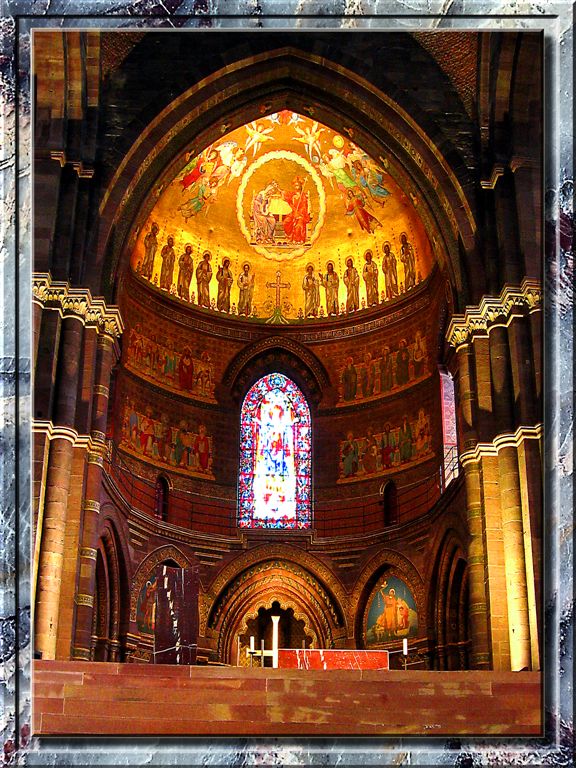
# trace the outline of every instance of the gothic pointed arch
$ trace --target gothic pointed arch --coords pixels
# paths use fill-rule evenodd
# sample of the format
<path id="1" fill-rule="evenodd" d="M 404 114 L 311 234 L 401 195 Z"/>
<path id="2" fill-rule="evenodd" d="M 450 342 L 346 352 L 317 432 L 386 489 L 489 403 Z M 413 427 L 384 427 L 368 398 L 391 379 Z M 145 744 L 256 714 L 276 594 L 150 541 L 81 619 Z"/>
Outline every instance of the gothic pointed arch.
<path id="1" fill-rule="evenodd" d="M 315 408 L 325 399 L 330 400 L 334 398 L 334 390 L 328 373 L 324 365 L 310 349 L 295 339 L 273 334 L 248 346 L 236 355 L 227 367 L 222 380 L 222 389 L 234 402 L 239 403 L 244 397 L 252 384 L 266 374 L 275 371 L 291 377 L 303 392 L 307 400 Z"/>

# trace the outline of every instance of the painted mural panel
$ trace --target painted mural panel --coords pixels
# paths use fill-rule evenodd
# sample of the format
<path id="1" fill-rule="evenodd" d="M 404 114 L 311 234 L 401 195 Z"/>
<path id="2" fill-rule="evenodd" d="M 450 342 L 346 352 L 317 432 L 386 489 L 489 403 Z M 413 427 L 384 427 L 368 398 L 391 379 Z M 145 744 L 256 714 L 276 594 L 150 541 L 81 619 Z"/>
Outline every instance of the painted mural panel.
<path id="1" fill-rule="evenodd" d="M 213 455 L 212 437 L 208 434 L 205 424 L 193 425 L 183 418 L 176 424 L 170 423 L 169 417 L 165 414 L 157 415 L 150 405 L 141 412 L 132 400 L 127 399 L 123 411 L 121 440 L 119 447 L 135 456 L 151 461 L 156 464 L 172 468 L 194 476 L 206 479 L 215 479 L 212 473 Z"/>
<path id="2" fill-rule="evenodd" d="M 297 322 L 332 317 L 375 307 L 412 289 L 430 273 L 434 259 L 431 246 L 417 209 L 419 202 L 413 191 L 404 192 L 395 180 L 387 157 L 372 158 L 350 139 L 308 117 L 284 109 L 239 127 L 199 153 L 192 148 L 181 157 L 174 177 L 159 188 L 149 218 L 134 236 L 131 266 L 140 277 L 176 299 L 233 316 L 271 322 Z"/>
<path id="3" fill-rule="evenodd" d="M 399 391 L 430 376 L 430 371 L 426 336 L 420 331 L 416 331 L 413 339 L 410 343 L 404 338 L 400 339 L 397 348 L 386 345 L 382 348 L 382 354 L 378 357 L 369 352 L 365 352 L 362 361 L 355 360 L 353 356 L 349 355 L 339 373 L 340 393 L 339 407 L 356 401 L 372 399 Z"/>
<path id="4" fill-rule="evenodd" d="M 367 614 L 365 630 L 366 644 L 367 648 L 379 646 L 400 638 L 416 636 L 418 631 L 418 616 L 416 604 L 411 591 L 404 581 L 395 576 L 387 576 L 372 595 L 370 600 Z"/>
<path id="5" fill-rule="evenodd" d="M 150 577 L 142 587 L 137 600 L 136 611 L 136 622 L 138 630 L 143 634 L 154 635 L 156 615 L 156 596 L 158 584 L 156 575 L 151 573 Z"/>
<path id="6" fill-rule="evenodd" d="M 368 427 L 366 436 L 356 437 L 353 431 L 349 431 L 345 439 L 340 444 L 339 483 L 355 481 L 384 474 L 397 468 L 416 464 L 426 460 L 433 456 L 430 415 L 421 407 L 416 418 L 412 420 L 405 414 L 400 423 L 393 425 L 390 421 L 386 422 L 382 431 L 375 433 L 372 427 Z"/>
<path id="7" fill-rule="evenodd" d="M 215 382 L 214 369 L 208 350 L 203 350 L 194 355 L 188 345 L 179 350 L 173 341 L 165 338 L 161 339 L 152 333 L 144 334 L 141 323 L 137 323 L 129 330 L 126 357 L 126 365 L 148 380 L 161 384 L 164 388 L 186 394 L 196 399 L 215 402 L 214 393 Z"/>

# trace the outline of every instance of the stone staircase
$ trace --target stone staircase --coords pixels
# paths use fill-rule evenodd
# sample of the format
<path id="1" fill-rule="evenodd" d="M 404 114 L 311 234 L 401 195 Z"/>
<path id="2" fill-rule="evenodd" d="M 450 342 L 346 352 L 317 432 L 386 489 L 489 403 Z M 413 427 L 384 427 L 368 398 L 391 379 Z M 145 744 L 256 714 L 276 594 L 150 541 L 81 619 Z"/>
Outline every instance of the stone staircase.
<path id="1" fill-rule="evenodd" d="M 277 669 L 35 661 L 33 669 L 33 733 L 38 736 L 89 735 L 316 735 L 420 735 L 424 736 L 469 735 L 535 736 L 542 732 L 541 673 L 393 671 L 309 671 Z"/>

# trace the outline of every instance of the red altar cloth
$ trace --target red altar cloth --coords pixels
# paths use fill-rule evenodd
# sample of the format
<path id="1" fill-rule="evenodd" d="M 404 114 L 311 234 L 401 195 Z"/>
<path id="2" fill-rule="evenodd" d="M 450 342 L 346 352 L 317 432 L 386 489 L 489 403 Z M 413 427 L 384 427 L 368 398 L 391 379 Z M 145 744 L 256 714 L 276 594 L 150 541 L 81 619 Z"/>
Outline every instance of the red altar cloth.
<path id="1" fill-rule="evenodd" d="M 379 670 L 389 670 L 388 651 L 351 650 L 347 649 L 338 650 L 308 649 L 278 649 L 278 668 L 291 669 L 320 670 L 349 669 L 360 670 L 364 669 Z"/>

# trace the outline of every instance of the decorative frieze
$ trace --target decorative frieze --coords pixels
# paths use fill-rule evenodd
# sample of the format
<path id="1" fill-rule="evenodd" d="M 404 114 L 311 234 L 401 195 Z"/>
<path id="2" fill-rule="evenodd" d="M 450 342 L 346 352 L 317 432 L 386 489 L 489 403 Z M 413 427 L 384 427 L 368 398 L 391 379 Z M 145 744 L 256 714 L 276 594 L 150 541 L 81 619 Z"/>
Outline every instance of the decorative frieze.
<path id="1" fill-rule="evenodd" d="M 92 297 L 90 290 L 86 288 L 73 287 L 67 282 L 53 281 L 49 273 L 33 273 L 32 285 L 33 302 L 42 307 L 48 307 L 58 310 L 62 317 L 75 316 L 81 319 L 85 326 L 95 327 L 100 334 L 104 334 L 114 338 L 119 338 L 124 330 L 124 326 L 119 309 L 114 306 L 108 307 L 104 299 Z"/>
<path id="2" fill-rule="evenodd" d="M 542 303 L 542 284 L 537 280 L 526 278 L 519 287 L 505 285 L 498 297 L 485 296 L 477 307 L 467 307 L 463 315 L 453 315 L 446 334 L 447 341 L 456 348 L 468 343 L 477 335 L 486 337 L 491 327 L 497 323 L 507 325 L 516 309 L 522 310 L 526 309 L 530 312 L 540 310 Z"/>

